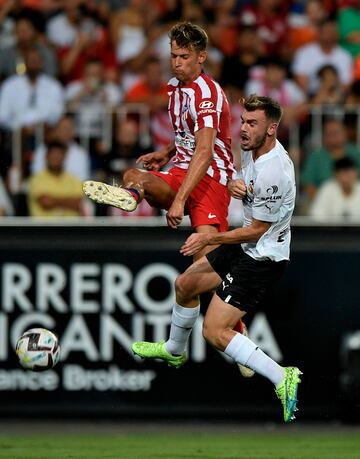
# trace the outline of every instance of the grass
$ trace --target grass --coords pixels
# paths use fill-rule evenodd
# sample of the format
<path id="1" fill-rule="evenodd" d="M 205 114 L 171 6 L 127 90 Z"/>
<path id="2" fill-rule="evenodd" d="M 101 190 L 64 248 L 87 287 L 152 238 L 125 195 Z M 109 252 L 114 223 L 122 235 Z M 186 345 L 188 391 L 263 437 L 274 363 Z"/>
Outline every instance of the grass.
<path id="1" fill-rule="evenodd" d="M 358 433 L 340 432 L 325 433 L 293 432 L 289 433 L 283 432 L 247 434 L 249 433 L 229 434 L 203 433 L 189 434 L 179 433 L 178 435 L 170 434 L 91 435 L 59 435 L 25 436 L 16 435 L 6 436 L 0 436 L 0 458 L 9 459 L 65 459 L 69 458 L 104 459 L 263 459 L 360 459 L 360 437 Z"/>

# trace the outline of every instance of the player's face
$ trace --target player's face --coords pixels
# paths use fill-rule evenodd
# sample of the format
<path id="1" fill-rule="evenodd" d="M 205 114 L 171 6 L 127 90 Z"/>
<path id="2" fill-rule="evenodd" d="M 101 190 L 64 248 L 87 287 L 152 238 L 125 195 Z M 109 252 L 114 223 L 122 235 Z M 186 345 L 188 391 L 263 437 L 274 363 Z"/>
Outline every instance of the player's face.
<path id="1" fill-rule="evenodd" d="M 247 111 L 245 109 L 241 117 L 241 128 L 240 132 L 241 142 L 241 148 L 245 151 L 256 150 L 262 147 L 265 143 L 268 137 L 274 134 L 276 127 L 276 123 L 271 122 L 266 118 L 263 110 Z"/>
<path id="2" fill-rule="evenodd" d="M 206 59 L 206 52 L 202 51 L 198 52 L 192 49 L 180 48 L 175 41 L 172 41 L 171 46 L 171 65 L 174 76 L 180 81 L 185 84 L 188 84 L 195 80 L 201 73 L 202 66 Z"/>

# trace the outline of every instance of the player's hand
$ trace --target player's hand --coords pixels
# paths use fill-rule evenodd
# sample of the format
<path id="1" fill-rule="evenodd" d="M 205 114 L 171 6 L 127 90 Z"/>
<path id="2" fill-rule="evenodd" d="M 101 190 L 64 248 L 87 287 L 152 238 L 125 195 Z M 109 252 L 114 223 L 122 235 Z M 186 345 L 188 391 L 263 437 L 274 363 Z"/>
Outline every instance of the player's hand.
<path id="1" fill-rule="evenodd" d="M 241 200 L 245 198 L 246 194 L 246 187 L 245 183 L 242 179 L 239 179 L 235 180 L 229 180 L 227 184 L 228 192 L 229 190 L 230 195 L 236 199 L 240 199 Z"/>
<path id="2" fill-rule="evenodd" d="M 184 216 L 184 204 L 175 198 L 173 202 L 166 215 L 167 221 L 168 226 L 174 229 L 178 229 L 177 228 L 180 224 Z"/>
<path id="3" fill-rule="evenodd" d="M 208 234 L 204 233 L 193 233 L 185 242 L 181 248 L 180 249 L 180 253 L 186 256 L 191 256 L 197 253 L 205 247 L 209 242 L 208 238 Z"/>
<path id="4" fill-rule="evenodd" d="M 150 171 L 152 170 L 156 171 L 160 170 L 163 166 L 167 164 L 169 160 L 169 155 L 166 151 L 160 150 L 161 151 L 157 151 L 140 156 L 136 161 L 137 165 L 138 164 L 142 162 L 145 169 Z"/>

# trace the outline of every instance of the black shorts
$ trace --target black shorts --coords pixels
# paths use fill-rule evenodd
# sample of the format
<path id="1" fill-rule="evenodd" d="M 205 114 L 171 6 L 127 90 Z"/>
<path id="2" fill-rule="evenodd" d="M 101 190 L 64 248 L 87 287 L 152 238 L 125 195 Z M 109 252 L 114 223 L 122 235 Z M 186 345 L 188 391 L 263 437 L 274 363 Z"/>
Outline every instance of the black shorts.
<path id="1" fill-rule="evenodd" d="M 288 264 L 287 260 L 277 262 L 270 260 L 255 260 L 244 252 L 240 244 L 224 244 L 206 255 L 208 260 L 212 267 L 222 278 L 222 282 L 216 290 L 217 295 L 224 301 L 244 311 L 250 311 L 262 301 L 268 289 L 280 278 Z"/>

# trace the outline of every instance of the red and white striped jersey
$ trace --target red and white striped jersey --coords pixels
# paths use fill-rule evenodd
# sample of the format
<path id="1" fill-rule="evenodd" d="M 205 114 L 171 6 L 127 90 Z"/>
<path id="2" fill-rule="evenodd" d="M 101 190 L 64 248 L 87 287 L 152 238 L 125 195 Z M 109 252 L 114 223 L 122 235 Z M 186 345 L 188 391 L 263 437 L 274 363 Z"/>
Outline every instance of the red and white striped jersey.
<path id="1" fill-rule="evenodd" d="M 195 149 L 195 132 L 205 127 L 213 128 L 217 130 L 212 162 L 208 169 L 207 174 L 222 184 L 226 185 L 228 178 L 232 178 L 234 171 L 233 158 L 231 150 L 230 124 L 231 118 L 229 104 L 225 95 L 220 85 L 203 72 L 197 79 L 188 85 L 181 86 L 178 79 L 172 78 L 169 82 L 167 87 L 169 98 L 168 110 L 175 134 L 176 155 L 173 160 L 175 166 L 180 168 L 187 169 Z"/>

